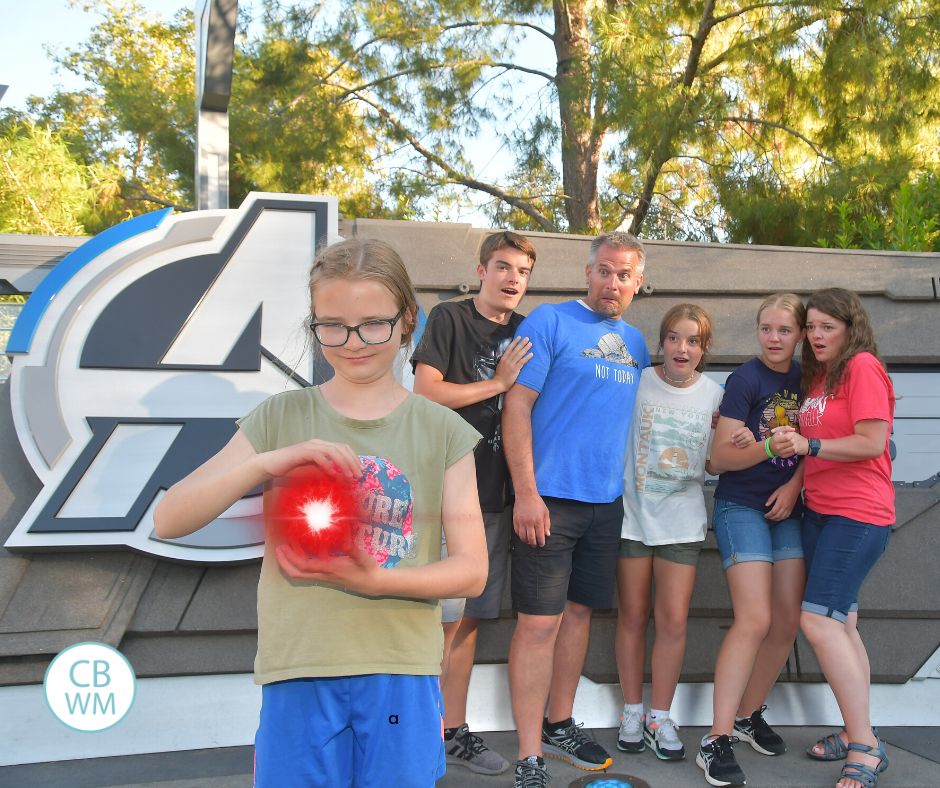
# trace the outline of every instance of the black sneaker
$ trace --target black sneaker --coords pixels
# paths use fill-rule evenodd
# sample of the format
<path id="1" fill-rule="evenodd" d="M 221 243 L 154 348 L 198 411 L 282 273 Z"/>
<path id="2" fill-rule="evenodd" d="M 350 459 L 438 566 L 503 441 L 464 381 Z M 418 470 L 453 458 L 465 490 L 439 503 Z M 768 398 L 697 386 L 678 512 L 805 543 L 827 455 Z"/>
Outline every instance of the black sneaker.
<path id="1" fill-rule="evenodd" d="M 612 757 L 598 744 L 584 732 L 581 725 L 576 723 L 570 718 L 561 724 L 549 729 L 548 720 L 543 720 L 542 737 L 543 749 L 546 755 L 564 760 L 579 768 L 589 771 L 596 771 L 608 768 L 612 763 Z"/>
<path id="2" fill-rule="evenodd" d="M 533 755 L 515 762 L 514 769 L 514 788 L 547 788 L 549 781 L 549 774 L 543 758 Z"/>
<path id="3" fill-rule="evenodd" d="M 770 756 L 779 755 L 786 752 L 786 745 L 782 739 L 769 725 L 764 719 L 762 713 L 768 706 L 763 705 L 748 717 L 741 720 L 736 720 L 734 724 L 734 734 L 741 740 L 750 743 L 753 749 L 762 754 Z"/>
<path id="4" fill-rule="evenodd" d="M 713 786 L 742 786 L 747 783 L 744 774 L 738 765 L 733 752 L 733 744 L 738 741 L 737 737 L 730 737 L 726 735 L 721 735 L 706 745 L 701 745 L 700 750 L 696 758 L 696 764 L 704 771 L 706 781 Z"/>

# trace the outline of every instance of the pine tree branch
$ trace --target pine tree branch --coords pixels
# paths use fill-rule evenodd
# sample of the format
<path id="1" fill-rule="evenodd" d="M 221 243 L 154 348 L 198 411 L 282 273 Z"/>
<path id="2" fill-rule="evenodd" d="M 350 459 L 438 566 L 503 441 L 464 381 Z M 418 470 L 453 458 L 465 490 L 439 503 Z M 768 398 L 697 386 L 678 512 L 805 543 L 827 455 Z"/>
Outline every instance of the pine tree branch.
<path id="1" fill-rule="evenodd" d="M 521 211 L 547 232 L 560 232 L 554 223 L 525 200 L 509 193 L 497 186 L 471 177 L 459 172 L 441 157 L 429 149 L 396 117 L 383 106 L 364 94 L 351 92 L 352 97 L 374 109 L 380 117 L 410 144 L 412 148 L 426 160 L 442 170 L 449 179 L 456 184 L 491 195 Z"/>
<path id="2" fill-rule="evenodd" d="M 655 186 L 664 165 L 671 157 L 673 145 L 679 129 L 679 120 L 684 112 L 689 93 L 699 72 L 701 57 L 708 35 L 714 27 L 714 19 L 713 15 L 715 0 L 706 0 L 697 31 L 692 41 L 682 79 L 682 87 L 671 115 L 670 121 L 655 144 L 647 160 L 646 173 L 642 187 L 636 201 L 635 212 L 632 219 L 630 230 L 634 235 L 638 235 L 650 208 Z"/>
<path id="3" fill-rule="evenodd" d="M 352 87 L 342 88 L 343 92 L 337 97 L 336 101 L 342 101 L 350 95 L 365 90 L 396 80 L 404 76 L 408 76 L 427 71 L 443 70 L 463 66 L 482 66 L 503 69 L 503 73 L 512 70 L 539 76 L 552 83 L 556 80 L 554 76 L 542 71 L 517 65 L 512 63 L 493 61 L 486 59 L 476 59 L 437 63 L 424 66 L 400 70 L 368 82 Z M 307 94 L 303 94 L 288 105 L 291 110 Z M 332 87 L 339 87 L 334 83 L 325 83 Z"/>
<path id="4" fill-rule="evenodd" d="M 23 197 L 30 207 L 39 222 L 46 230 L 49 235 L 55 235 L 57 234 L 52 226 L 49 222 L 16 173 L 10 165 L 9 160 L 10 155 L 9 151 L 5 151 L 2 156 L 4 164 L 10 176 L 15 184 L 22 193 Z"/>
<path id="5" fill-rule="evenodd" d="M 820 13 L 792 23 L 781 29 L 775 30 L 753 38 L 749 37 L 731 45 L 723 52 L 700 66 L 698 74 L 706 74 L 723 63 L 738 49 L 744 47 L 754 49 L 765 42 L 777 37 L 788 35 L 810 26 L 826 18 L 826 14 Z M 673 84 L 677 84 L 674 79 Z"/>
<path id="6" fill-rule="evenodd" d="M 138 183 L 126 181 L 123 184 L 120 195 L 124 200 L 148 202 L 165 207 L 168 207 L 181 212 L 188 212 L 195 209 L 191 206 L 183 206 L 152 195 L 142 186 Z M 125 193 L 124 188 L 132 189 L 137 194 L 131 193 Z"/>
<path id="7" fill-rule="evenodd" d="M 713 17 L 713 26 L 728 20 L 744 15 L 752 11 L 764 8 L 791 8 L 806 7 L 811 8 L 818 4 L 799 2 L 792 2 L 786 0 L 783 2 L 764 2 L 742 7 L 718 17 Z"/>
<path id="8" fill-rule="evenodd" d="M 740 125 L 750 123 L 779 129 L 801 140 L 815 153 L 817 157 L 829 163 L 833 163 L 835 160 L 823 152 L 822 148 L 817 144 L 804 135 L 793 128 L 780 123 L 750 116 L 742 117 L 725 117 L 717 119 L 720 122 L 732 122 Z M 700 118 L 698 122 L 706 122 L 706 118 Z"/>
<path id="9" fill-rule="evenodd" d="M 433 28 L 410 28 L 392 31 L 374 36 L 356 47 L 348 58 L 344 58 L 330 71 L 324 76 L 323 81 L 328 80 L 349 64 L 357 61 L 359 55 L 373 45 L 396 40 L 410 33 L 417 33 L 426 36 L 433 32 L 436 38 L 449 31 L 473 27 L 516 27 L 529 28 L 553 41 L 553 36 L 551 32 L 532 23 L 509 19 L 498 19 L 496 20 L 471 20 Z"/>

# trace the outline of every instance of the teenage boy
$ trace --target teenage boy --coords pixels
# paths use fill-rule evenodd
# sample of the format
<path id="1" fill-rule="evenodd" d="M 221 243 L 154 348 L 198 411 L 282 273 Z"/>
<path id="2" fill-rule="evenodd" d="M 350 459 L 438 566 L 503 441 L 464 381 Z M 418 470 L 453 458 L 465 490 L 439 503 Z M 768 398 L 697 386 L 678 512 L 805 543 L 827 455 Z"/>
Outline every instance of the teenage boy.
<path id="1" fill-rule="evenodd" d="M 538 306 L 516 332 L 531 339 L 534 356 L 506 396 L 503 423 L 507 459 L 515 492 L 511 582 L 513 604 L 518 615 L 508 657 L 512 705 L 520 744 L 514 775 L 516 788 L 541 788 L 549 783 L 543 753 L 590 771 L 608 768 L 613 758 L 572 719 L 573 704 L 588 645 L 592 609 L 611 607 L 623 514 L 623 460 L 640 373 L 649 363 L 649 352 L 640 332 L 621 318 L 642 285 L 646 254 L 641 243 L 629 233 L 613 232 L 593 239 L 586 268 L 587 293 L 582 300 Z"/>
<path id="2" fill-rule="evenodd" d="M 421 340 L 411 359 L 415 369 L 414 392 L 455 410 L 484 436 L 475 450 L 479 498 L 484 517 L 489 556 L 489 576 L 483 595 L 471 600 L 444 600 L 442 615 L 445 643 L 441 680 L 445 713 L 445 744 L 447 763 L 465 766 L 475 773 L 490 775 L 505 772 L 509 761 L 486 747 L 481 738 L 470 731 L 466 722 L 467 691 L 474 661 L 479 620 L 498 618 L 507 571 L 513 510 L 509 503 L 508 474 L 502 447 L 500 417 L 504 393 L 513 385 L 520 370 L 531 357 L 531 344 L 525 337 L 513 337 L 523 318 L 515 310 L 526 290 L 536 257 L 534 245 L 525 237 L 509 231 L 489 235 L 481 245 L 477 273 L 480 279 L 480 291 L 470 299 L 439 304 L 431 311 Z"/>

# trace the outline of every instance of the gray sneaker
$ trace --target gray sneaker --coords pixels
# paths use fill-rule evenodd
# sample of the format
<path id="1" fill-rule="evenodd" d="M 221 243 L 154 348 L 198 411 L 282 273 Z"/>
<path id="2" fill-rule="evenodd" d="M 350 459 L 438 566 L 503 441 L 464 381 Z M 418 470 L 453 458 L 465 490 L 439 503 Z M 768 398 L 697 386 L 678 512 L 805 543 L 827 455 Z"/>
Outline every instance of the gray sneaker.
<path id="1" fill-rule="evenodd" d="M 645 750 L 643 716 L 636 712 L 628 712 L 625 707 L 621 717 L 621 723 L 619 728 L 617 746 L 621 751 L 637 753 Z"/>
<path id="2" fill-rule="evenodd" d="M 499 754 L 486 747 L 481 737 L 470 732 L 466 723 L 459 727 L 451 740 L 445 740 L 446 758 L 447 764 L 462 765 L 476 773 L 486 775 L 496 775 L 505 772 L 509 767 L 510 763 Z"/>
<path id="3" fill-rule="evenodd" d="M 549 781 L 549 774 L 543 758 L 533 755 L 515 762 L 514 779 L 514 788 L 547 788 Z"/>

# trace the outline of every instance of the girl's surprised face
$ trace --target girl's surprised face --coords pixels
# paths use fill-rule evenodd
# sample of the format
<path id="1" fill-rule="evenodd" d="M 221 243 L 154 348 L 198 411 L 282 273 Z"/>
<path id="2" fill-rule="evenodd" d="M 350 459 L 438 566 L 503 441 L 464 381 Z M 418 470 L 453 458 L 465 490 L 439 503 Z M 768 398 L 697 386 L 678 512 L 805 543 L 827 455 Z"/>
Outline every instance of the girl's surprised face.
<path id="1" fill-rule="evenodd" d="M 674 381 L 684 381 L 691 378 L 701 360 L 706 349 L 702 344 L 701 330 L 697 323 L 691 319 L 685 318 L 674 323 L 665 333 L 663 344 L 664 370 L 667 376 Z"/>
<path id="2" fill-rule="evenodd" d="M 316 283 L 313 294 L 314 332 L 326 359 L 338 375 L 349 382 L 362 384 L 374 382 L 385 377 L 393 378 L 393 365 L 401 345 L 404 316 L 395 298 L 384 285 L 374 280 L 328 279 Z"/>
<path id="3" fill-rule="evenodd" d="M 779 372 L 785 372 L 789 369 L 797 345 L 803 336 L 802 327 L 798 325 L 795 316 L 788 310 L 776 307 L 768 307 L 760 313 L 758 321 L 758 337 L 761 349 L 761 359 L 767 367 Z"/>
<path id="4" fill-rule="evenodd" d="M 847 336 L 847 324 L 839 319 L 811 307 L 807 314 L 807 320 L 806 333 L 817 361 L 822 364 L 827 364 L 837 359 L 846 344 Z"/>

